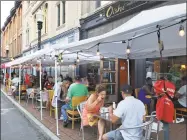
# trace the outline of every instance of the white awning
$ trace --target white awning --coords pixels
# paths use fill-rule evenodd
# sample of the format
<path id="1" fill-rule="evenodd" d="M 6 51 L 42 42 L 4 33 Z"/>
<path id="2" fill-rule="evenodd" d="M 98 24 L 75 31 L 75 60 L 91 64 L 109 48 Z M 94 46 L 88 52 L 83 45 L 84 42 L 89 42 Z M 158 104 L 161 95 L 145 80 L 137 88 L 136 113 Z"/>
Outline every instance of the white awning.
<path id="1" fill-rule="evenodd" d="M 161 26 L 162 29 L 168 26 L 172 26 L 171 27 L 161 30 L 161 39 L 164 43 L 164 47 L 163 56 L 167 57 L 168 56 L 175 56 L 186 55 L 186 37 L 180 37 L 178 34 L 180 24 L 178 24 L 182 19 L 186 19 L 186 3 L 182 4 L 172 5 L 170 6 L 166 6 L 154 9 L 148 10 L 143 11 L 133 18 L 127 22 L 115 29 L 105 34 L 87 39 L 75 42 L 67 45 L 61 44 L 54 45 L 53 48 L 57 50 L 65 49 L 71 52 L 74 52 L 82 50 L 87 53 L 96 54 L 97 46 L 94 45 L 101 43 L 99 46 L 100 52 L 103 55 L 107 57 L 111 57 L 126 58 L 126 51 L 127 43 L 124 44 L 120 43 L 106 43 L 102 44 L 102 42 L 107 42 L 123 40 L 131 39 L 135 37 L 136 38 L 129 42 L 129 44 L 131 47 L 131 53 L 130 58 L 133 59 L 148 58 L 159 57 L 159 50 L 158 45 L 157 32 L 137 38 L 136 37 L 144 34 L 158 30 L 157 25 Z M 186 28 L 186 22 L 181 24 Z"/>
<path id="2" fill-rule="evenodd" d="M 109 32 L 102 35 L 83 40 L 74 42 L 69 44 L 61 44 L 61 43 L 49 46 L 49 47 L 36 52 L 30 55 L 17 59 L 6 64 L 6 68 L 7 67 L 20 64 L 31 61 L 44 55 L 44 54 L 48 55 L 55 50 L 61 50 L 59 51 L 65 50 L 69 52 L 76 52 L 82 50 L 82 53 L 87 54 L 94 56 L 96 55 L 97 48 L 97 44 L 101 43 L 99 46 L 100 53 L 104 56 L 107 57 L 122 58 L 126 58 L 126 51 L 127 43 L 107 43 L 101 44 L 104 42 L 110 42 L 135 38 L 129 42 L 131 48 L 131 52 L 130 59 L 151 58 L 155 57 L 159 57 L 159 53 L 157 36 L 157 32 L 137 38 L 136 37 L 144 34 L 158 30 L 157 25 L 161 26 L 161 28 L 165 28 L 167 26 L 171 26 L 171 27 L 161 30 L 161 39 L 164 43 L 164 47 L 163 56 L 167 57 L 168 56 L 177 56 L 186 55 L 186 37 L 180 37 L 178 34 L 180 24 L 178 24 L 182 19 L 186 19 L 186 3 L 182 4 L 172 5 L 149 10 L 146 10 L 141 12 L 130 20 L 117 28 Z M 49 64 L 54 64 L 54 62 L 49 60 L 45 62 Z M 186 28 L 186 22 L 181 24 Z M 71 56 L 68 52 L 68 57 Z M 64 63 L 67 61 L 65 59 Z M 174 26 L 172 25 L 177 24 Z"/>

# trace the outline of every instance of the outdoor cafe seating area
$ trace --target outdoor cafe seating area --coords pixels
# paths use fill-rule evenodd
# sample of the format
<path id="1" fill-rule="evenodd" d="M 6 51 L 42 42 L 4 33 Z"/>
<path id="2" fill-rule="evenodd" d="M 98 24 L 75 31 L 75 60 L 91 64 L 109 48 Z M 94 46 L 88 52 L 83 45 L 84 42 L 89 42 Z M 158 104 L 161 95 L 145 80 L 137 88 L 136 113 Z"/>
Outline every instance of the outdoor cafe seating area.
<path id="1" fill-rule="evenodd" d="M 125 70 L 128 74 L 123 78 L 127 79 L 126 84 L 130 84 L 130 78 L 133 77 L 130 73 L 130 59 L 134 59 L 160 57 L 159 50 L 158 45 L 163 46 L 157 42 L 160 37 L 152 35 L 151 32 L 163 34 L 163 40 L 168 43 L 163 48 L 163 56 L 167 57 L 171 55 L 178 55 L 180 56 L 187 55 L 183 52 L 186 46 L 184 39 L 182 39 L 175 34 L 170 34 L 179 28 L 175 26 L 186 21 L 186 9 L 183 4 L 178 4 L 180 5 L 169 6 L 142 12 L 118 28 L 106 34 L 66 45 L 62 49 L 62 44 L 56 44 L 56 45 L 44 50 L 40 50 L 32 54 L 5 64 L 4 71 L 3 91 L 9 96 L 11 96 L 24 108 L 40 121 L 49 129 L 62 139 L 73 140 L 93 140 L 98 139 L 98 128 L 94 126 L 93 127 L 87 126 L 83 127 L 83 121 L 84 117 L 82 116 L 86 101 L 96 92 L 93 87 L 97 85 L 107 85 L 106 93 L 107 91 L 108 102 L 103 102 L 104 106 L 99 109 L 99 114 L 93 114 L 93 117 L 105 122 L 105 132 L 115 130 L 121 126 L 121 121 L 114 124 L 111 121 L 108 107 L 112 106 L 114 111 L 119 102 L 119 96 L 121 96 L 119 75 L 117 75 L 120 71 Z M 67 127 L 62 127 L 65 126 L 61 119 L 62 106 L 59 105 L 57 92 L 58 82 L 61 72 L 57 71 L 58 66 L 72 66 L 75 72 L 77 66 L 92 63 L 100 63 L 100 81 L 93 84 L 89 91 L 88 95 L 83 95 L 71 98 L 71 109 L 68 108 L 65 110 L 68 118 L 69 124 Z M 163 140 L 163 123 L 157 120 L 155 110 L 151 112 L 145 104 L 146 114 L 142 125 L 130 127 L 125 129 L 133 129 L 141 128 L 143 129 L 144 139 L 156 139 Z M 186 136 L 186 125 L 184 124 L 185 120 L 180 123 L 181 119 L 177 120 L 178 115 L 179 116 L 185 117 L 186 108 L 182 109 L 176 109 L 173 120 L 173 124 L 169 125 L 170 136 L 170 140 L 180 139 L 183 140 Z M 34 82 L 33 90 L 30 92 L 30 87 L 25 81 L 25 76 L 27 73 L 23 69 L 32 69 L 32 67 L 36 67 L 38 74 L 36 82 Z M 60 82 L 68 82 L 67 92 L 69 87 L 78 80 L 88 89 L 90 85 L 83 81 L 80 81 L 80 77 L 77 79 L 76 71 L 70 81 L 64 75 Z M 48 84 L 45 88 L 44 76 L 45 68 L 50 66 L 54 68 L 55 73 L 54 77 L 48 76 Z M 13 93 L 12 84 L 12 76 L 17 76 L 18 82 L 17 88 Z M 119 68 L 117 59 L 123 59 L 127 64 L 127 68 Z M 160 11 L 174 11 L 172 16 L 170 12 L 166 12 L 165 15 L 159 14 L 153 18 L 150 17 L 154 14 Z M 140 89 L 140 88 L 135 88 L 133 95 L 137 99 Z M 109 58 L 109 67 L 104 69 L 104 61 Z M 134 41 L 131 47 L 128 46 L 130 41 Z M 16 75 L 12 75 L 12 70 L 17 71 Z M 152 100 L 154 96 L 147 96 L 145 97 Z M 172 54 L 173 50 L 179 50 L 176 54 Z M 157 26 L 158 24 L 163 25 L 158 30 Z M 9 76 L 7 79 L 6 74 L 9 70 Z M 146 20 L 144 21 L 140 20 L 142 16 Z M 183 9 L 178 13 L 177 8 Z M 62 99 L 61 102 L 66 102 L 66 99 Z M 140 50 L 139 46 L 145 47 Z M 167 38 L 168 34 L 172 37 Z M 127 49 L 124 44 L 127 43 Z M 51 84 L 50 88 L 46 87 Z M 119 130 L 123 131 L 124 129 L 122 128 Z M 150 40 L 148 42 L 144 40 Z M 150 46 L 154 46 L 151 49 Z M 95 77 L 91 79 L 97 79 Z M 171 48 L 171 43 L 173 48 Z"/>

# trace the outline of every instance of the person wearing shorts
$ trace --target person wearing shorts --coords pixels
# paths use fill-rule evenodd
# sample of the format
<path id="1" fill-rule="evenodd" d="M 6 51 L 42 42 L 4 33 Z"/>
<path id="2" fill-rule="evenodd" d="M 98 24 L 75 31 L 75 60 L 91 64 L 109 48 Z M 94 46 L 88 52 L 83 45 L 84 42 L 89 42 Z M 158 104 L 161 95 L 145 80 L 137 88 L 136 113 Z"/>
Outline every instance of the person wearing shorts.
<path id="1" fill-rule="evenodd" d="M 112 123 L 116 123 L 120 118 L 122 121 L 122 126 L 119 128 L 124 129 L 129 127 L 133 127 L 138 126 L 143 124 L 143 119 L 145 114 L 146 114 L 144 105 L 141 101 L 137 99 L 132 96 L 133 90 L 132 92 L 132 87 L 128 85 L 125 85 L 122 90 L 122 96 L 124 100 L 122 100 L 114 111 L 111 106 L 109 109 L 109 112 L 111 120 Z M 128 129 L 119 131 L 117 130 L 111 131 L 103 135 L 103 140 L 141 140 L 142 136 L 143 136 L 143 132 L 142 128 L 138 128 L 134 129 Z"/>

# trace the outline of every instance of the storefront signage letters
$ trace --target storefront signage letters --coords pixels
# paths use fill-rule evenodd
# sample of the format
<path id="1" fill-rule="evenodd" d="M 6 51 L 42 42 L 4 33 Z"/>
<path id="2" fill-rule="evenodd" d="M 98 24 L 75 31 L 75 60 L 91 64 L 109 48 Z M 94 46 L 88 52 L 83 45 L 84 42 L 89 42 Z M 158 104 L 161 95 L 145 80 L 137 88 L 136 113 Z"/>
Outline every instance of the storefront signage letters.
<path id="1" fill-rule="evenodd" d="M 105 15 L 108 19 L 109 18 L 121 13 L 124 12 L 126 4 L 124 3 L 120 3 L 117 5 L 112 5 L 107 8 Z"/>

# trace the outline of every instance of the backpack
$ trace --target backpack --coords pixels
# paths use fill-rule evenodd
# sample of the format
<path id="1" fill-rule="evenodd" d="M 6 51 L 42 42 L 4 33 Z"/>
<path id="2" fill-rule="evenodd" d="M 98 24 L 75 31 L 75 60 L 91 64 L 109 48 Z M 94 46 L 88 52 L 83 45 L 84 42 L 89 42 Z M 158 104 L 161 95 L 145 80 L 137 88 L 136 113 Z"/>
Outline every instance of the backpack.
<path id="1" fill-rule="evenodd" d="M 156 94 L 158 95 L 156 96 L 161 96 L 158 99 L 156 106 L 156 114 L 157 118 L 159 121 L 163 121 L 167 123 L 171 123 L 173 122 L 174 114 L 175 108 L 174 110 L 174 105 L 172 101 L 173 96 L 174 98 L 175 89 L 175 85 L 171 82 L 163 80 L 158 80 L 154 85 L 154 89 Z M 167 92 L 164 92 L 165 91 Z"/>

